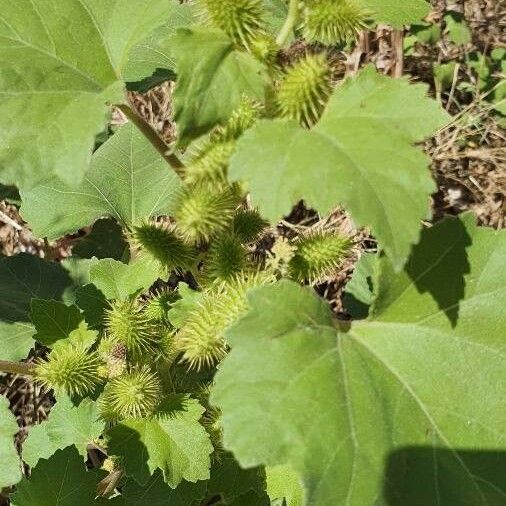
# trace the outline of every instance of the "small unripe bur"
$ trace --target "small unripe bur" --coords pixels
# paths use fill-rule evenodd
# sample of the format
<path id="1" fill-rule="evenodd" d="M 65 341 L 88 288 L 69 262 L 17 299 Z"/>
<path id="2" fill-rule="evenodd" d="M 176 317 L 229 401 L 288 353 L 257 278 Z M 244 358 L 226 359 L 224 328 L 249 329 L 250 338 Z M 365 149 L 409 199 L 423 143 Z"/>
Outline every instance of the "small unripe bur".
<path id="1" fill-rule="evenodd" d="M 159 339 L 159 329 L 157 324 L 145 314 L 142 307 L 134 301 L 129 300 L 113 302 L 106 314 L 106 327 L 110 338 L 124 345 L 133 359 L 137 359 L 141 358 L 146 354 L 155 354 Z"/>
<path id="2" fill-rule="evenodd" d="M 213 192 L 204 186 L 198 186 L 194 187 L 186 187 L 180 195 L 178 208 L 175 214 L 178 228 L 185 236 L 189 240 L 197 242 L 204 242 L 209 240 L 213 236 L 226 230 L 233 218 L 234 212 L 238 204 L 238 196 L 234 190 L 230 187 L 220 192 Z"/>
<path id="3" fill-rule="evenodd" d="M 236 43 L 248 48 L 257 34 L 263 32 L 263 19 L 264 9 L 262 0 L 199 0 L 198 4 L 201 6 L 201 16 L 204 23 L 211 23 L 222 30 Z"/>
<path id="4" fill-rule="evenodd" d="M 148 416 L 153 413 L 159 402 L 162 393 L 162 389 L 160 381 L 156 374 L 150 371 L 146 366 L 141 369 L 130 371 L 110 381 L 106 386 L 100 400 L 100 405 L 102 416 L 107 419 L 111 419 L 140 418 Z"/>
<path id="5" fill-rule="evenodd" d="M 173 303 L 177 301 L 180 297 L 177 291 L 167 290 L 162 290 L 154 294 L 144 302 L 144 310 L 145 314 L 149 319 L 168 324 L 168 312 L 172 306 Z"/>
<path id="6" fill-rule="evenodd" d="M 227 280 L 238 274 L 245 267 L 246 261 L 246 252 L 239 238 L 235 235 L 230 233 L 226 233 L 215 240 L 210 249 L 207 261 L 207 274 L 214 279 Z"/>
<path id="7" fill-rule="evenodd" d="M 262 218 L 257 210 L 241 209 L 234 216 L 233 226 L 234 234 L 244 243 L 249 243 L 255 241 L 269 224 Z"/>
<path id="8" fill-rule="evenodd" d="M 300 237 L 295 244 L 296 248 L 293 258 L 289 261 L 289 275 L 298 281 L 302 282 L 307 281 L 314 284 L 333 274 L 341 264 L 351 250 L 352 244 L 350 239 L 334 232 L 330 231 L 318 231 L 309 233 Z"/>
<path id="9" fill-rule="evenodd" d="M 368 13 L 362 7 L 352 0 L 309 0 L 305 13 L 305 38 L 311 41 L 317 41 L 329 45 L 344 42 L 355 37 L 358 32 L 366 27 L 366 21 L 368 17 Z"/>
<path id="10" fill-rule="evenodd" d="M 57 391 L 64 391 L 68 394 L 82 396 L 92 392 L 101 381 L 100 368 L 101 364 L 97 353 L 91 351 L 84 345 L 62 344 L 51 351 L 48 357 L 47 361 L 39 361 L 36 365 L 35 372 L 35 376 L 38 382 L 42 384 L 47 388 Z"/>
<path id="11" fill-rule="evenodd" d="M 168 227 L 160 224 L 146 222 L 133 228 L 132 235 L 133 242 L 140 251 L 147 253 L 160 263 L 161 265 L 169 270 L 178 269 L 185 270 L 189 268 L 195 259 L 195 252 L 193 248 L 182 240 L 176 232 Z"/>
<path id="12" fill-rule="evenodd" d="M 331 69 L 324 54 L 318 55 L 307 55 L 295 63 L 292 67 L 288 69 L 279 87 L 277 98 L 280 114 L 284 117 L 296 120 L 302 125 L 310 127 L 317 123 L 328 101 L 332 92 Z"/>

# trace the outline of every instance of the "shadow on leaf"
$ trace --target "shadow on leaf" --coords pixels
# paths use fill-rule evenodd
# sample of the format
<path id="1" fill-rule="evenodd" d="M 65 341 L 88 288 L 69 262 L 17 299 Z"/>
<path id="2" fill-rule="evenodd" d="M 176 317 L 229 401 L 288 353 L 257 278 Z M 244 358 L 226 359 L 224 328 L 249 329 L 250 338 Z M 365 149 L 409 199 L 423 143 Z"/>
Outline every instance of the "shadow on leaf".
<path id="1" fill-rule="evenodd" d="M 430 447 L 407 447 L 391 454 L 387 460 L 384 484 L 384 496 L 388 506 L 426 506 L 430 505 L 451 506 L 474 506 L 478 505 L 499 506 L 504 505 L 506 500 L 506 482 L 504 471 L 506 467 L 506 451 L 496 451 L 452 450 Z"/>

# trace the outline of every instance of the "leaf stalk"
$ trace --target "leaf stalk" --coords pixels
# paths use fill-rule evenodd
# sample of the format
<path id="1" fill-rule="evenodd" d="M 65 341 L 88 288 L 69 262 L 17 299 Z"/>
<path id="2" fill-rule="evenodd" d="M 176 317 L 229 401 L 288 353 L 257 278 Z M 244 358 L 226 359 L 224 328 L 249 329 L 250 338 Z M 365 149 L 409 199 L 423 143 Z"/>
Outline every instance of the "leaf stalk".
<path id="1" fill-rule="evenodd" d="M 18 374 L 26 376 L 33 376 L 34 374 L 35 366 L 30 363 L 18 362 L 6 361 L 0 360 L 0 372 L 15 374 Z"/>
<path id="2" fill-rule="evenodd" d="M 141 132 L 153 146 L 162 156 L 172 168 L 178 176 L 183 177 L 185 173 L 185 166 L 175 154 L 170 152 L 169 148 L 167 145 L 154 129 L 127 104 L 118 104 L 117 106 L 125 115 Z"/>
<path id="3" fill-rule="evenodd" d="M 283 26 L 276 39 L 277 44 L 281 47 L 283 47 L 287 41 L 297 22 L 299 17 L 299 0 L 290 0 L 290 2 L 287 17 Z"/>

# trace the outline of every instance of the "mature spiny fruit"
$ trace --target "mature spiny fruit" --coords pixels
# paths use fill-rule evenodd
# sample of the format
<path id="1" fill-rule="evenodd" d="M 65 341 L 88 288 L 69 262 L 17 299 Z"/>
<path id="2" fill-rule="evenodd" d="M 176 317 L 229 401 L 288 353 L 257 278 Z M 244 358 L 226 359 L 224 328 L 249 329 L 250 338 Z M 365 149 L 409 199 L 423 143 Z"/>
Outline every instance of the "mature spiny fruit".
<path id="1" fill-rule="evenodd" d="M 263 32 L 263 16 L 264 12 L 262 0 L 198 0 L 198 3 L 201 7 L 202 20 L 207 23 L 210 22 L 225 32 L 236 44 L 240 44 L 248 48 L 251 42 L 257 34 Z"/>
<path id="2" fill-rule="evenodd" d="M 107 419 L 141 418 L 152 414 L 159 402 L 162 391 L 161 383 L 156 374 L 151 371 L 147 366 L 137 370 L 132 370 L 110 381 L 106 386 L 100 400 L 100 405 L 102 416 Z"/>
<path id="3" fill-rule="evenodd" d="M 220 142 L 207 142 L 204 146 L 192 160 L 188 165 L 185 176 L 185 181 L 189 184 L 207 185 L 210 189 L 223 187 L 226 183 L 228 165 L 231 156 L 235 148 L 235 142 L 231 140 Z"/>
<path id="4" fill-rule="evenodd" d="M 105 336 L 100 342 L 98 349 L 99 355 L 104 364 L 101 368 L 102 376 L 111 379 L 123 374 L 126 369 L 127 363 L 127 349 L 125 345 Z"/>
<path id="5" fill-rule="evenodd" d="M 320 42 L 324 44 L 331 45 L 340 42 L 344 42 L 354 37 L 361 30 L 366 27 L 366 21 L 368 17 L 368 13 L 359 5 L 354 0 L 308 0 L 305 12 L 305 35 L 306 39 Z"/>
<path id="6" fill-rule="evenodd" d="M 169 270 L 178 269 L 186 270 L 191 266 L 195 259 L 196 255 L 194 250 L 190 245 L 183 241 L 174 228 L 171 228 L 162 224 L 146 222 L 134 227 L 131 234 L 133 244 L 142 252 L 146 252 L 160 263 L 161 265 Z"/>
<path id="7" fill-rule="evenodd" d="M 243 275 L 238 276 L 229 282 L 223 283 L 203 294 L 197 301 L 194 308 L 188 314 L 184 325 L 177 335 L 177 348 L 183 352 L 181 360 L 186 363 L 192 368 L 199 370 L 204 366 L 211 367 L 223 359 L 227 352 L 227 346 L 222 335 L 227 327 L 247 310 L 247 302 L 246 293 L 251 288 L 274 281 L 273 277 L 260 273 L 247 276 Z"/>
<path id="8" fill-rule="evenodd" d="M 168 324 L 168 313 L 173 303 L 177 301 L 180 297 L 177 291 L 169 290 L 162 290 L 152 295 L 145 301 L 144 306 L 145 315 L 150 319 L 153 320 Z"/>
<path id="9" fill-rule="evenodd" d="M 178 208 L 175 214 L 178 227 L 187 239 L 197 242 L 203 242 L 208 241 L 211 237 L 224 231 L 229 225 L 233 217 L 234 212 L 238 204 L 238 195 L 234 188 L 228 187 L 221 191 L 214 192 L 203 186 L 186 186 L 182 191 L 179 200 Z"/>
<path id="10" fill-rule="evenodd" d="M 112 339 L 124 345 L 133 358 L 137 359 L 141 358 L 147 354 L 155 354 L 159 339 L 159 329 L 157 323 L 144 313 L 142 306 L 133 300 L 127 300 L 121 301 L 119 300 L 112 303 L 106 314 L 106 325 L 108 333 Z"/>
<path id="11" fill-rule="evenodd" d="M 75 395 L 82 396 L 92 392 L 97 385 L 101 382 L 100 367 L 101 364 L 97 353 L 89 350 L 84 344 L 61 344 L 52 350 L 48 357 L 47 361 L 42 361 L 37 362 L 35 370 L 35 376 L 37 380 L 47 388 L 53 389 L 56 391 L 64 391 L 70 395 Z"/>
<path id="12" fill-rule="evenodd" d="M 280 114 L 284 117 L 297 120 L 302 125 L 309 127 L 313 126 L 319 119 L 332 92 L 331 70 L 325 54 L 307 55 L 295 63 L 292 67 L 288 69 L 278 89 L 277 100 Z"/>
<path id="13" fill-rule="evenodd" d="M 228 121 L 222 126 L 218 126 L 210 135 L 211 142 L 226 142 L 232 140 L 237 140 L 246 130 L 250 128 L 256 123 L 260 116 L 262 111 L 261 105 L 246 98 L 243 98 L 240 104 L 232 113 Z"/>
<path id="14" fill-rule="evenodd" d="M 295 254 L 289 263 L 289 275 L 300 282 L 307 281 L 311 283 L 315 283 L 334 273 L 347 255 L 352 247 L 352 243 L 350 239 L 332 231 L 322 231 L 320 230 L 307 233 L 299 238 L 295 244 L 296 248 Z"/>
<path id="15" fill-rule="evenodd" d="M 239 209 L 234 216 L 233 226 L 234 234 L 244 243 L 249 243 L 257 240 L 260 235 L 269 224 L 262 218 L 257 210 L 253 209 Z"/>
<path id="16" fill-rule="evenodd" d="M 207 273 L 211 278 L 223 280 L 227 280 L 236 275 L 244 269 L 246 262 L 246 252 L 239 237 L 232 233 L 226 233 L 219 237 L 213 242 L 208 255 L 206 269 Z"/>

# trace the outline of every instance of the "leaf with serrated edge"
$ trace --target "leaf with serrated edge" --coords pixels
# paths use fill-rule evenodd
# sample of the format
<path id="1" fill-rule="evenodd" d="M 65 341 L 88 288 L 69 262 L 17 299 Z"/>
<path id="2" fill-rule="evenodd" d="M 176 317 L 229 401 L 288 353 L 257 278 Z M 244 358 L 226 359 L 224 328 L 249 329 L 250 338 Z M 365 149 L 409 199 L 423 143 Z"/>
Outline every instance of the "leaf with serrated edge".
<path id="1" fill-rule="evenodd" d="M 68 306 L 63 303 L 54 300 L 32 299 L 30 317 L 34 325 L 37 332 L 32 338 L 43 344 L 50 347 L 60 340 L 67 338 L 72 331 L 77 329 L 83 318 L 78 307 L 74 306 Z"/>
<path id="2" fill-rule="evenodd" d="M 138 130 L 128 123 L 123 127 L 96 151 L 93 156 L 90 169 L 78 188 L 72 188 L 55 179 L 46 182 L 29 191 L 22 192 L 23 205 L 20 212 L 38 236 L 54 239 L 88 225 L 101 216 L 111 216 L 124 226 L 132 225 L 140 220 L 161 214 L 167 214 L 171 211 L 177 191 L 180 187 L 180 181 L 161 156 Z"/>
<path id="3" fill-rule="evenodd" d="M 430 4 L 425 0 L 402 0 L 401 2 L 393 0 L 356 0 L 358 4 L 363 6 L 371 15 L 374 20 L 379 23 L 389 24 L 396 28 L 401 28 L 407 24 L 413 24 L 425 18 L 430 13 Z"/>
<path id="4" fill-rule="evenodd" d="M 118 299 L 122 300 L 135 293 L 148 289 L 160 275 L 159 265 L 153 261 L 146 259 L 135 261 L 129 264 L 125 264 L 115 260 L 109 259 L 102 259 L 92 263 L 90 270 L 90 275 L 92 283 L 102 292 L 107 299 Z"/>
<path id="5" fill-rule="evenodd" d="M 4 360 L 17 361 L 26 358 L 30 350 L 35 344 L 32 338 L 35 331 L 32 325 L 24 322 L 12 323 L 0 322 L 0 359 Z"/>
<path id="6" fill-rule="evenodd" d="M 430 216 L 430 195 L 436 188 L 428 169 L 429 158 L 412 145 L 432 133 L 446 122 L 448 117 L 438 104 L 425 96 L 426 88 L 422 85 L 411 85 L 404 79 L 391 79 L 378 73 L 370 66 L 353 79 L 348 79 L 336 89 L 319 123 L 310 132 L 301 128 L 293 121 L 265 120 L 243 135 L 231 160 L 230 179 L 248 182 L 253 202 L 267 218 L 275 222 L 288 212 L 301 199 L 325 214 L 339 203 L 345 206 L 359 225 L 370 226 L 381 246 L 399 269 L 407 258 L 412 244 L 418 240 L 421 220 Z"/>
<path id="7" fill-rule="evenodd" d="M 93 504 L 98 480 L 96 472 L 92 471 L 87 472 L 85 463 L 75 447 L 71 446 L 63 450 L 59 450 L 48 460 L 42 459 L 32 471 L 29 479 L 25 478 L 18 484 L 16 492 L 10 497 L 12 506 L 89 506 Z"/>
<path id="8" fill-rule="evenodd" d="M 0 489 L 13 485 L 20 481 L 22 477 L 20 460 L 14 444 L 14 438 L 19 429 L 14 415 L 9 409 L 9 400 L 5 397 L 0 395 L 0 485 Z"/>
<path id="9" fill-rule="evenodd" d="M 217 124 L 225 122 L 239 105 L 245 96 L 262 101 L 264 93 L 264 67 L 248 53 L 235 49 L 233 42 L 222 31 L 206 29 L 179 29 L 170 42 L 178 76 L 177 84 L 174 96 L 175 120 L 177 124 L 181 142 L 185 143 L 207 132 Z"/>
<path id="10" fill-rule="evenodd" d="M 158 468 L 163 472 L 165 482 L 174 488 L 183 480 L 192 482 L 209 479 L 210 456 L 213 448 L 207 433 L 199 421 L 204 410 L 197 401 L 183 396 L 172 396 L 166 400 L 153 417 L 148 419 L 131 419 L 120 422 L 111 429 L 109 448 L 112 455 L 123 457 L 126 476 L 132 476 L 139 484 L 145 484 Z"/>
<path id="11" fill-rule="evenodd" d="M 497 469 L 504 469 L 504 455 L 492 450 L 504 450 L 506 413 L 502 407 L 506 386 L 503 330 L 506 325 L 506 313 L 502 310 L 506 293 L 506 271 L 501 267 L 506 251 L 506 233 L 477 227 L 469 219 L 449 219 L 425 231 L 404 272 L 396 275 L 385 258 L 373 317 L 339 330 L 326 304 L 308 290 L 287 281 L 251 292 L 250 313 L 227 334 L 232 350 L 218 372 L 211 401 L 223 411 L 224 443 L 243 466 L 289 464 L 299 473 L 305 487 L 307 504 L 326 506 L 374 504 L 382 494 L 396 498 L 394 505 L 460 504 L 487 505 L 493 496 L 505 498 L 504 481 Z M 452 299 L 447 280 L 460 277 L 461 285 L 454 281 Z M 488 455 L 469 455 L 472 449 L 491 450 Z M 454 306 L 458 305 L 458 320 L 452 319 Z M 425 452 L 429 466 L 419 466 Z M 388 458 L 395 464 L 385 469 Z M 396 452 L 406 457 L 394 459 Z"/>
<path id="12" fill-rule="evenodd" d="M 65 289 L 70 286 L 72 282 L 66 270 L 58 263 L 45 261 L 33 255 L 23 253 L 15 256 L 0 258 L 0 320 L 8 322 L 29 322 L 30 303 L 32 298 L 60 300 Z"/>
<path id="13" fill-rule="evenodd" d="M 47 420 L 30 428 L 27 438 L 23 445 L 22 459 L 31 467 L 35 467 L 40 459 L 47 459 L 58 450 L 75 445 L 82 457 L 86 460 L 87 452 L 87 446 L 100 436 L 105 424 L 99 420 L 99 413 L 97 403 L 89 399 L 82 400 L 79 405 L 75 406 L 67 396 L 63 395 L 58 397 L 58 401 L 52 409 Z"/>
<path id="14" fill-rule="evenodd" d="M 1 19 L 0 24 L 0 127 L 0 177 L 3 182 L 16 184 L 24 188 L 33 187 L 53 173 L 69 185 L 77 185 L 82 179 L 89 164 L 95 137 L 107 124 L 111 103 L 125 102 L 122 75 L 129 53 L 133 46 L 163 22 L 170 12 L 167 0 L 109 0 L 105 2 L 94 0 L 16 0 L 0 0 Z"/>

